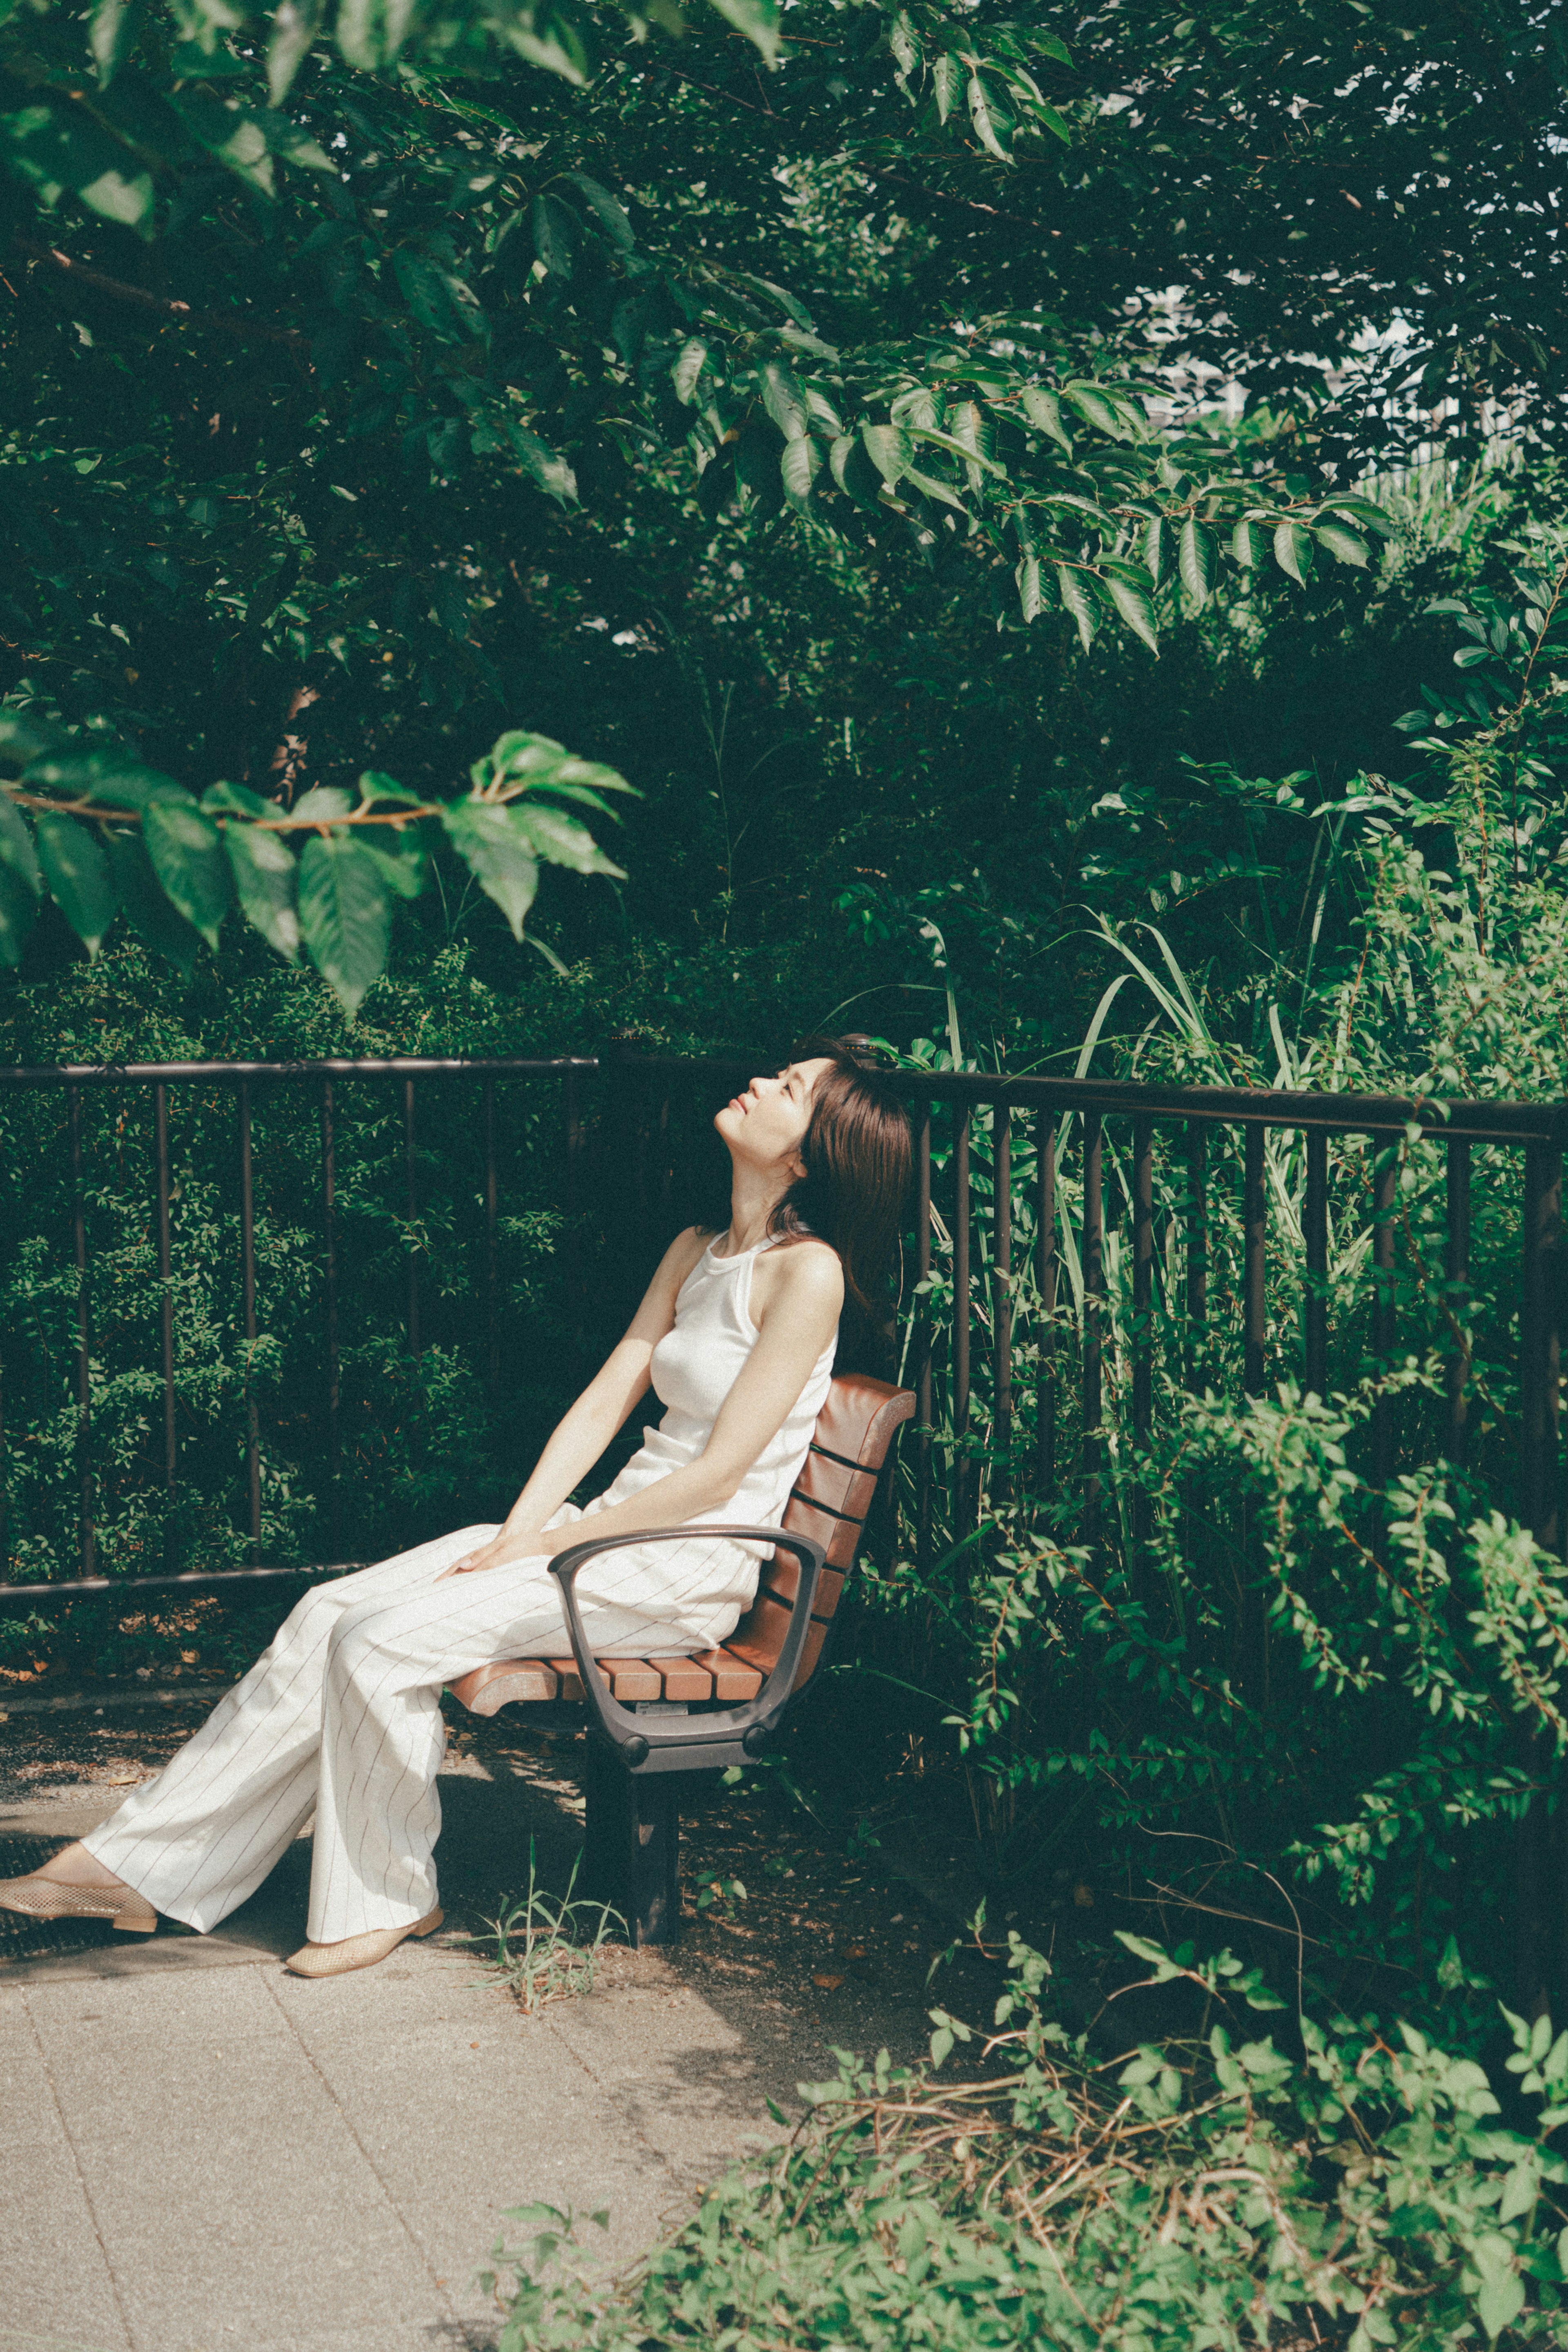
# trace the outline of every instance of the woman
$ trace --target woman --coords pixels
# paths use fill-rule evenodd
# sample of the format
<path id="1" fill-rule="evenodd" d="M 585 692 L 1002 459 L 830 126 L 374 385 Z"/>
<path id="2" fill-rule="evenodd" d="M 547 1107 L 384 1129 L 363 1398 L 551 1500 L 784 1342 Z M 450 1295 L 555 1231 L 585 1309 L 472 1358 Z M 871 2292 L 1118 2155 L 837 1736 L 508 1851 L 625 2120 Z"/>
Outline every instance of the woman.
<path id="1" fill-rule="evenodd" d="M 435 1779 L 444 1748 L 441 1688 L 469 1670 L 509 1656 L 559 1653 L 568 1642 L 550 1558 L 582 1539 L 586 1517 L 605 1538 L 691 1524 L 779 1524 L 829 1388 L 843 1307 L 873 1321 L 910 1164 L 907 1120 L 887 1085 L 831 1041 L 729 1102 L 714 1122 L 732 1160 L 730 1224 L 719 1236 L 691 1227 L 671 1245 L 622 1340 L 554 1432 L 504 1526 L 468 1528 L 314 1591 L 294 1609 L 268 1650 L 161 1773 L 86 1840 L 68 1846 L 34 1874 L 0 1884 L 0 1906 L 35 1917 L 110 1917 L 118 1928 L 151 1933 L 161 1911 L 205 1933 L 249 1895 L 315 1812 L 308 1943 L 286 1963 L 297 1974 L 323 1977 L 370 1965 L 441 1925 L 433 1851 L 441 1822 Z M 624 1548 L 584 1570 L 577 1588 L 595 1654 L 668 1654 L 705 1650 L 727 1638 L 753 1598 L 759 1561 L 753 1547 L 695 1533 L 687 1543 Z M 652 1385 L 669 1409 L 612 1485 L 582 1509 L 567 1500 Z"/>

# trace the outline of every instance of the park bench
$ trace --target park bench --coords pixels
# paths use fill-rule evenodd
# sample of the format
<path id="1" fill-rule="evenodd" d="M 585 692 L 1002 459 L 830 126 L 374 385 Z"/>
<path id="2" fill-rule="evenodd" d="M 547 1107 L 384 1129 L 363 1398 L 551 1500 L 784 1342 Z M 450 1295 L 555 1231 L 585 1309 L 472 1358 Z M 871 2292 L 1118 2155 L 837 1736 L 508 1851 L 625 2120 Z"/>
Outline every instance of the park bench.
<path id="1" fill-rule="evenodd" d="M 773 1548 L 761 1569 L 756 1601 L 727 1640 L 716 1649 L 690 1656 L 593 1658 L 585 1637 L 574 1587 L 583 1567 L 610 1549 L 688 1537 L 684 1528 L 577 1545 L 555 1558 L 572 1654 L 505 1661 L 476 1669 L 452 1684 L 453 1694 L 473 1713 L 488 1717 L 515 1704 L 539 1725 L 588 1725 L 583 1890 L 620 1912 L 633 1944 L 671 1944 L 679 1937 L 679 1798 L 692 1777 L 754 1759 L 820 1673 L 856 1552 L 896 1430 L 915 1410 L 912 1392 L 862 1375 L 835 1377 L 779 1528 L 717 1528 L 714 1530 Z"/>

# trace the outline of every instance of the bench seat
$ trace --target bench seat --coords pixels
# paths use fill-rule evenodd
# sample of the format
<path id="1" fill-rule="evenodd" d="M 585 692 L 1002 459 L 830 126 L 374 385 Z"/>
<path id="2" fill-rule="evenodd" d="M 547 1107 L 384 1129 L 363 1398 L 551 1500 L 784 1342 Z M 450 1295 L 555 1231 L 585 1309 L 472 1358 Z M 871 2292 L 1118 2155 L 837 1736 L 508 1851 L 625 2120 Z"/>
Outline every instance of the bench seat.
<path id="1" fill-rule="evenodd" d="M 597 1550 L 591 1538 L 558 1559 L 574 1655 L 507 1660 L 474 1670 L 451 1685 L 455 1697 L 476 1715 L 492 1718 L 508 1705 L 547 1707 L 557 1723 L 563 1708 L 581 1707 L 589 1733 L 584 1883 L 591 1895 L 615 1906 L 635 1944 L 674 1942 L 679 1928 L 677 1787 L 698 1771 L 752 1756 L 810 1683 L 821 1661 L 897 1427 L 915 1411 L 913 1393 L 862 1375 L 834 1377 L 779 1529 L 727 1529 L 748 1538 L 798 1538 L 763 1560 L 754 1602 L 724 1644 L 691 1656 L 596 1656 L 588 1650 L 570 1587 L 577 1572 Z M 676 1537 L 683 1529 L 612 1540 L 611 1545 Z M 757 1700 L 752 1721 L 725 1714 Z"/>

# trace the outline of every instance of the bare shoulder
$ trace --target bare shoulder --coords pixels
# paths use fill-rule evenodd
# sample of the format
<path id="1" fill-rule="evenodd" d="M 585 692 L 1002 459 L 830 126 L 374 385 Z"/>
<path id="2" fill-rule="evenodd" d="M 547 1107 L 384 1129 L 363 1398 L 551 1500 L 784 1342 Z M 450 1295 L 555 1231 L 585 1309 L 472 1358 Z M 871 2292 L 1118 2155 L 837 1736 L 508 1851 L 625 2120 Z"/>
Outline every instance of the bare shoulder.
<path id="1" fill-rule="evenodd" d="M 674 1277 L 678 1286 L 694 1269 L 714 1237 L 710 1232 L 694 1225 L 683 1230 L 670 1244 L 662 1262 L 661 1272 Z"/>
<path id="2" fill-rule="evenodd" d="M 773 1300 L 787 1298 L 803 1305 L 831 1307 L 835 1312 L 841 1306 L 845 1288 L 842 1266 L 837 1252 L 818 1238 L 801 1235 L 769 1251 L 759 1263 L 758 1273 L 766 1269 L 768 1288 Z"/>

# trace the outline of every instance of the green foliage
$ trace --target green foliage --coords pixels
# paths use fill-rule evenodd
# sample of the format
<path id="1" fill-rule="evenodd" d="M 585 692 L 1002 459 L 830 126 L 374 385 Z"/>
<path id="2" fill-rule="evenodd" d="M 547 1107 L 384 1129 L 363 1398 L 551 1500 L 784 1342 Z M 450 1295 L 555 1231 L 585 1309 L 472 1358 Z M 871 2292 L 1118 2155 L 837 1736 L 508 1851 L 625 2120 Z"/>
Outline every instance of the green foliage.
<path id="1" fill-rule="evenodd" d="M 610 1905 L 591 1903 L 574 1893 L 580 1859 L 574 1860 L 565 1893 L 559 1899 L 550 1896 L 538 1885 L 534 1839 L 530 1835 L 528 1884 L 525 1893 L 506 1905 L 490 1926 L 490 1936 L 454 1939 L 476 1944 L 495 1941 L 495 1955 L 486 1962 L 498 1973 L 525 2015 L 532 2015 L 551 2000 L 579 1997 L 593 1990 L 604 1946 L 614 1927 L 624 1931 L 624 1922 Z"/>
<path id="2" fill-rule="evenodd" d="M 1352 2352 L 1396 2343 L 1426 2352 L 1469 2341 L 1561 2342 L 1568 2163 L 1551 2145 L 1568 2056 L 1568 2036 L 1511 2016 L 1511 2069 L 1542 2105 L 1532 2128 L 1506 2127 L 1484 2068 L 1410 2026 L 1343 2015 L 1299 2018 L 1300 2054 L 1249 2032 L 1246 2011 L 1282 2007 L 1228 1951 L 1207 1962 L 1124 1935 L 1132 1955 L 1154 1965 L 1146 1985 L 1189 1990 L 1197 2032 L 1106 2055 L 1103 2042 L 1071 2036 L 1049 2015 L 1051 1964 L 1014 1935 L 992 2029 L 983 2035 L 938 2011 L 932 2068 L 865 2067 L 841 2052 L 837 2080 L 803 2087 L 809 2113 L 789 2140 L 706 2189 L 694 2216 L 610 2288 L 550 2273 L 560 2247 L 577 2244 L 570 2217 L 537 2208 L 515 2217 L 548 2225 L 528 2243 L 491 2259 L 513 2273 L 500 2352 L 621 2352 L 635 2346 L 834 2343 L 862 2352 L 928 2344 L 982 2346 L 1040 2340 L 1088 2352 L 1171 2352 L 1198 2343 L 1231 2352 L 1272 2336 L 1333 2329 Z M 978 2045 L 978 2079 L 946 2081 L 942 2062 L 956 2041 Z"/>
<path id="3" fill-rule="evenodd" d="M 556 741 L 512 730 L 473 768 L 468 798 L 431 803 L 379 772 L 361 775 L 358 794 L 319 787 L 287 810 L 226 782 L 212 785 L 198 802 L 172 781 L 110 749 L 80 753 L 68 736 L 34 719 L 0 712 L 0 754 L 18 770 L 0 803 L 0 952 L 15 966 L 44 887 L 93 957 L 120 911 L 146 943 L 188 969 L 193 933 L 216 951 L 224 921 L 236 908 L 276 951 L 293 962 L 302 946 L 351 1018 L 386 966 L 395 899 L 418 897 L 427 872 L 423 843 L 437 827 L 482 888 L 501 904 L 517 940 L 544 862 L 580 873 L 622 877 L 569 807 L 580 803 L 613 817 L 604 793 L 632 791 L 612 769 L 569 755 Z M 298 861 L 287 845 L 293 835 L 305 836 Z"/>

